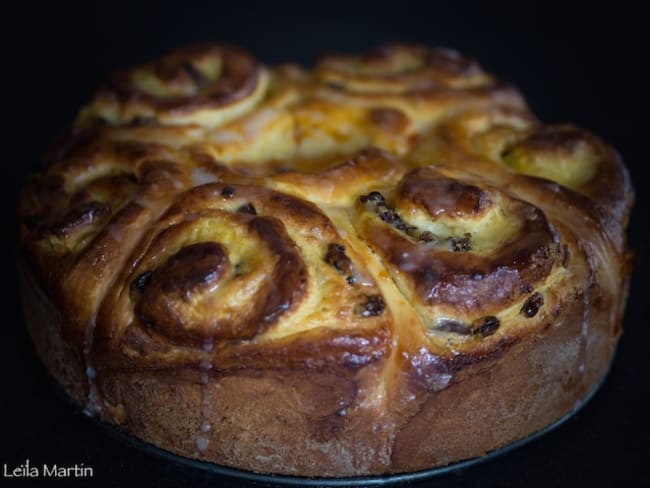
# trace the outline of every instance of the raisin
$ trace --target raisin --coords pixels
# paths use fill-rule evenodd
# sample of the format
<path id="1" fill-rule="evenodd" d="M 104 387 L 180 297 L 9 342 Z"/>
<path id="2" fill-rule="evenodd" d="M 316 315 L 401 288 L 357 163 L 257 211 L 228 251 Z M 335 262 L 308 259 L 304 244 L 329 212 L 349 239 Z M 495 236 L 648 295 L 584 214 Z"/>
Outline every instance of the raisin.
<path id="1" fill-rule="evenodd" d="M 472 248 L 470 236 L 466 235 L 465 237 L 461 238 L 450 238 L 451 247 L 454 252 L 466 252 L 471 250 Z"/>
<path id="2" fill-rule="evenodd" d="M 233 197 L 235 193 L 235 189 L 231 186 L 226 186 L 222 189 L 221 193 L 222 197 L 226 198 L 228 199 Z"/>
<path id="3" fill-rule="evenodd" d="M 366 317 L 377 316 L 382 314 L 385 308 L 385 303 L 383 299 L 380 295 L 370 295 L 366 297 L 366 302 L 357 307 L 357 311 L 362 317 Z"/>
<path id="4" fill-rule="evenodd" d="M 353 268 L 352 263 L 348 256 L 345 253 L 345 246 L 335 243 L 330 243 L 327 248 L 327 252 L 324 260 L 342 274 L 353 275 Z M 349 283 L 349 276 L 348 281 Z"/>
<path id="5" fill-rule="evenodd" d="M 390 224 L 394 224 L 398 222 L 399 218 L 394 210 L 387 207 L 385 207 L 380 210 L 378 214 L 381 219 L 385 222 L 389 223 Z"/>
<path id="6" fill-rule="evenodd" d="M 543 296 L 539 293 L 535 293 L 527 299 L 522 307 L 520 312 L 526 317 L 531 318 L 535 316 L 538 312 L 539 308 L 544 305 L 544 300 Z"/>
<path id="7" fill-rule="evenodd" d="M 146 286 L 150 280 L 152 273 L 151 271 L 147 271 L 142 273 L 138 276 L 135 279 L 132 283 L 132 286 L 139 291 L 143 291 Z"/>
<path id="8" fill-rule="evenodd" d="M 250 203 L 246 203 L 238 208 L 237 210 L 238 212 L 253 215 L 257 215 L 257 212 L 254 206 Z"/>
<path id="9" fill-rule="evenodd" d="M 568 268 L 571 255 L 568 247 L 565 243 L 562 248 L 563 252 L 562 263 L 562 265 L 565 269 Z"/>
<path id="10" fill-rule="evenodd" d="M 367 202 L 379 204 L 385 204 L 385 199 L 381 193 L 376 191 L 373 191 L 367 195 L 362 195 L 359 199 L 361 203 L 367 203 Z"/>
<path id="11" fill-rule="evenodd" d="M 432 330 L 442 332 L 450 332 L 462 335 L 468 335 L 472 333 L 470 325 L 458 320 L 452 319 L 438 319 L 432 329 Z"/>
<path id="12" fill-rule="evenodd" d="M 372 210 L 377 213 L 381 220 L 391 225 L 397 229 L 411 235 L 417 230 L 417 227 L 410 225 L 403 221 L 395 209 L 392 208 L 386 204 L 385 199 L 381 193 L 374 191 L 366 195 L 362 195 L 359 200 L 363 203 L 373 203 Z"/>
<path id="13" fill-rule="evenodd" d="M 481 335 L 482 337 L 486 337 L 491 335 L 495 333 L 500 326 L 500 322 L 498 318 L 494 316 L 487 316 L 474 322 L 473 335 Z"/>
<path id="14" fill-rule="evenodd" d="M 411 234 L 416 230 L 417 230 L 417 227 L 406 224 L 398 215 L 397 218 L 398 220 L 394 225 L 397 229 L 406 233 L 410 235 Z"/>

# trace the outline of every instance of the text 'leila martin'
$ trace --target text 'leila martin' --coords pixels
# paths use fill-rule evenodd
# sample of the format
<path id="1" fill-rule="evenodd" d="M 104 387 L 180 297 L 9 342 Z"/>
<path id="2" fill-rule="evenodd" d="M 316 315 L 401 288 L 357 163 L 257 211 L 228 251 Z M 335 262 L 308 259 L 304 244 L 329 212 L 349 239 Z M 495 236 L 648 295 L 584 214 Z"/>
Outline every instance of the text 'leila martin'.
<path id="1" fill-rule="evenodd" d="M 34 478 L 39 477 L 62 478 L 82 478 L 94 476 L 94 471 L 92 467 L 86 466 L 82 463 L 69 466 L 63 466 L 55 464 L 43 464 L 39 466 L 31 465 L 29 458 L 24 463 L 14 467 L 3 464 L 3 468 L 2 472 L 4 478 Z"/>

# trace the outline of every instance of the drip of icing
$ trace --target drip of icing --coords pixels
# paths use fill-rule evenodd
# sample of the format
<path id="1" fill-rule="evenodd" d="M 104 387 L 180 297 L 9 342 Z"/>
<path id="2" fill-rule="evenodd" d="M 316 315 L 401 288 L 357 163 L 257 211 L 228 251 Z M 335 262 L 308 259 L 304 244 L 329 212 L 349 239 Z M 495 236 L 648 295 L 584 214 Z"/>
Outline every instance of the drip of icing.
<path id="1" fill-rule="evenodd" d="M 244 127 L 245 132 L 250 136 L 255 137 L 259 135 L 268 125 L 276 119 L 281 112 L 273 108 L 266 108 L 258 111 L 258 113 L 251 117 Z"/>
<path id="2" fill-rule="evenodd" d="M 320 228 L 321 227 L 316 226 L 311 229 L 312 233 L 313 236 L 320 241 L 324 240 L 324 237 Z"/>
<path id="3" fill-rule="evenodd" d="M 199 428 L 199 433 L 196 437 L 195 444 L 199 452 L 203 452 L 207 450 L 209 443 L 209 438 L 204 435 L 212 430 L 212 426 L 209 419 L 210 409 L 209 373 L 212 369 L 212 363 L 206 360 L 200 362 L 199 366 L 200 372 L 200 380 L 202 392 L 201 417 L 201 422 Z M 214 342 L 212 337 L 205 337 L 203 344 L 203 350 L 208 353 L 213 351 L 214 347 Z"/>
<path id="4" fill-rule="evenodd" d="M 355 271 L 356 283 L 360 286 L 375 286 L 375 281 L 369 273 L 364 267 L 355 267 Z"/>
<path id="5" fill-rule="evenodd" d="M 209 443 L 209 441 L 206 437 L 202 436 L 198 436 L 196 439 L 196 444 L 197 448 L 200 452 L 204 452 L 207 448 Z"/>
<path id="6" fill-rule="evenodd" d="M 441 391 L 448 387 L 453 379 L 452 374 L 439 369 L 438 365 L 439 361 L 436 357 L 430 354 L 425 348 L 421 348 L 416 355 L 412 356 L 405 352 L 401 353 L 405 359 L 409 359 L 415 370 L 418 377 L 429 390 L 433 392 Z"/>
<path id="7" fill-rule="evenodd" d="M 225 144 L 237 142 L 242 142 L 243 136 L 239 133 L 231 130 L 231 131 L 224 130 L 224 131 L 214 133 L 211 136 L 212 141 L 218 143 Z"/>
<path id="8" fill-rule="evenodd" d="M 84 413 L 90 416 L 94 416 L 100 413 L 102 409 L 99 399 L 99 393 L 96 382 L 96 370 L 94 366 L 92 355 L 92 347 L 94 336 L 94 332 L 96 324 L 94 316 L 87 325 L 83 350 L 84 357 L 86 365 L 86 370 L 85 370 L 88 383 L 88 400 L 85 408 L 83 409 Z"/>
<path id="9" fill-rule="evenodd" d="M 110 223 L 106 228 L 111 237 L 118 243 L 122 243 L 125 238 L 126 233 L 130 230 L 130 226 L 122 224 Z"/>
<path id="10" fill-rule="evenodd" d="M 212 337 L 205 337 L 204 339 L 203 346 L 203 350 L 208 353 L 213 351 L 214 347 L 214 341 Z"/>
<path id="11" fill-rule="evenodd" d="M 255 114 L 245 123 L 241 129 L 216 131 L 211 135 L 211 139 L 218 144 L 243 143 L 247 138 L 255 138 L 268 126 L 277 118 L 280 113 L 277 109 L 269 108 L 261 110 Z"/>
<path id="12" fill-rule="evenodd" d="M 578 373 L 584 377 L 587 342 L 589 330 L 589 316 L 590 302 L 588 290 L 583 291 L 583 311 L 581 329 L 581 336 L 579 354 Z"/>
<path id="13" fill-rule="evenodd" d="M 580 409 L 583 404 L 583 400 L 582 399 L 578 399 L 574 404 L 573 409 L 574 412 L 576 412 Z"/>
<path id="14" fill-rule="evenodd" d="M 196 167 L 191 169 L 191 178 L 192 186 L 196 187 L 205 184 L 219 181 L 218 177 L 212 173 L 200 167 Z"/>
<path id="15" fill-rule="evenodd" d="M 581 328 L 581 335 L 578 356 L 577 370 L 579 379 L 583 382 L 585 374 L 585 365 L 588 335 L 589 331 L 590 300 L 587 288 L 583 293 L 582 297 L 583 299 L 583 310 Z M 575 401 L 573 409 L 576 411 L 580 408 L 583 402 L 582 398 Z"/>
<path id="16" fill-rule="evenodd" d="M 178 190 L 182 190 L 185 189 L 186 185 L 181 178 L 173 178 L 172 182 L 173 184 L 174 189 Z"/>

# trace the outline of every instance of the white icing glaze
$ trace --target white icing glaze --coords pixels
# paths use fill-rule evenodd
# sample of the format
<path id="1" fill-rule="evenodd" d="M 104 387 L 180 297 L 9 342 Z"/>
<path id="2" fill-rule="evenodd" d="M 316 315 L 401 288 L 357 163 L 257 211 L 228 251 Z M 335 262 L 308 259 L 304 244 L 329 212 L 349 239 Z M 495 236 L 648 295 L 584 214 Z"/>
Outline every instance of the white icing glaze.
<path id="1" fill-rule="evenodd" d="M 117 243 L 121 243 L 124 240 L 126 232 L 127 234 L 130 229 L 131 230 L 130 226 L 122 224 L 114 223 L 110 223 L 106 228 L 106 229 L 110 235 Z"/>
<path id="2" fill-rule="evenodd" d="M 211 431 L 212 427 L 211 423 L 209 419 L 210 413 L 210 393 L 209 389 L 210 375 L 209 373 L 212 369 L 212 365 L 208 360 L 204 360 L 199 363 L 200 373 L 200 379 L 202 400 L 201 409 L 201 422 L 199 426 L 199 432 L 195 439 L 195 444 L 199 452 L 203 452 L 208 448 L 209 442 L 209 438 L 203 435 Z M 214 342 L 212 337 L 204 337 L 203 350 L 210 353 L 214 347 Z"/>
<path id="3" fill-rule="evenodd" d="M 96 382 L 96 378 L 97 374 L 94 365 L 92 355 L 92 347 L 94 336 L 94 332 L 96 325 L 95 317 L 93 317 L 86 326 L 86 330 L 83 351 L 86 367 L 85 371 L 88 383 L 88 398 L 87 403 L 84 409 L 84 413 L 90 416 L 94 416 L 100 413 L 102 409 L 99 399 L 99 394 Z"/>
<path id="4" fill-rule="evenodd" d="M 587 344 L 589 329 L 590 307 L 590 300 L 588 290 L 585 290 L 583 294 L 583 313 L 581 327 L 581 334 L 578 365 L 578 373 L 582 376 L 584 376 Z"/>
<path id="5" fill-rule="evenodd" d="M 212 173 L 200 167 L 196 167 L 191 169 L 191 182 L 193 187 L 199 186 L 205 184 L 219 181 L 218 177 Z"/>
<path id="6" fill-rule="evenodd" d="M 205 436 L 197 436 L 195 443 L 197 448 L 200 452 L 203 452 L 208 449 L 209 441 Z"/>
<path id="7" fill-rule="evenodd" d="M 204 339 L 203 346 L 203 350 L 206 352 L 211 352 L 214 348 L 214 339 L 211 337 L 205 337 Z"/>
<path id="8" fill-rule="evenodd" d="M 371 287 L 375 286 L 375 282 L 373 278 L 363 266 L 355 266 L 355 272 L 356 284 L 360 286 L 364 286 Z"/>

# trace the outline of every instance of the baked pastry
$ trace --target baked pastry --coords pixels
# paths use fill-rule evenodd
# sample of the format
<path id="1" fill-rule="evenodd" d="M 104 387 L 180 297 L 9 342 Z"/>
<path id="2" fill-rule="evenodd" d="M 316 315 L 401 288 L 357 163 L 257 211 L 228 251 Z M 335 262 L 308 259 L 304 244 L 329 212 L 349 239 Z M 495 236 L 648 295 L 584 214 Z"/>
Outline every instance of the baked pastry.
<path id="1" fill-rule="evenodd" d="M 111 76 L 45 157 L 45 168 L 26 183 L 19 206 L 21 282 L 26 321 L 38 354 L 51 373 L 87 411 L 141 439 L 180 455 L 256 472 L 326 477 L 412 472 L 479 456 L 536 432 L 575 409 L 606 374 L 620 334 L 630 266 L 624 233 L 633 197 L 628 174 L 617 152 L 593 134 L 572 125 L 544 125 L 531 114 L 518 90 L 483 71 L 475 61 L 452 50 L 393 44 L 362 55 L 327 55 L 310 72 L 292 64 L 268 68 L 237 47 L 205 44 L 182 48 L 154 62 Z"/>

